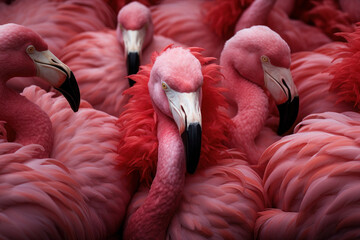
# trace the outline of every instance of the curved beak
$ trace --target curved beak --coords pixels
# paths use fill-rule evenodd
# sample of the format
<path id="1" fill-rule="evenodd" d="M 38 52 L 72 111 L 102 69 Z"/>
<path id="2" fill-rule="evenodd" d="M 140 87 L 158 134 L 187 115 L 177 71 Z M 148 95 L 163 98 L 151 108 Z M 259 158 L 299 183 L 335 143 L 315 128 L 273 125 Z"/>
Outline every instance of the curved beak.
<path id="1" fill-rule="evenodd" d="M 129 52 L 127 55 L 127 61 L 128 75 L 136 74 L 138 72 L 140 64 L 140 57 L 138 52 Z M 131 88 L 135 83 L 135 81 L 129 78 L 129 84 Z"/>
<path id="2" fill-rule="evenodd" d="M 146 33 L 146 27 L 144 27 L 139 30 L 127 30 L 123 28 L 122 29 L 122 35 L 124 43 L 126 58 L 128 71 L 128 75 L 136 74 L 138 72 L 140 64 L 141 54 L 142 48 Z M 130 88 L 136 82 L 134 81 L 129 78 L 129 82 Z"/>
<path id="3" fill-rule="evenodd" d="M 271 65 L 270 61 L 262 62 L 264 72 L 264 78 L 265 86 L 269 91 L 275 101 L 279 111 L 280 119 L 278 131 L 278 135 L 281 135 L 288 131 L 294 123 L 297 117 L 299 108 L 299 98 L 296 87 L 293 81 L 290 69 L 275 66 Z"/>
<path id="4" fill-rule="evenodd" d="M 171 90 L 166 93 L 169 101 L 170 108 L 172 112 L 173 117 L 177 125 L 182 138 L 186 153 L 186 168 L 188 173 L 193 174 L 196 170 L 200 158 L 201 146 L 202 130 L 201 126 L 202 122 L 201 118 L 200 101 L 200 89 L 195 92 L 186 93 L 182 93 Z"/>
<path id="5" fill-rule="evenodd" d="M 37 76 L 47 81 L 58 90 L 62 93 L 69 103 L 71 107 L 74 112 L 78 111 L 80 103 L 80 93 L 79 88 L 74 75 L 68 66 L 63 63 L 52 53 L 48 50 L 44 51 L 35 51 L 29 55 L 33 60 L 36 66 L 37 70 Z"/>

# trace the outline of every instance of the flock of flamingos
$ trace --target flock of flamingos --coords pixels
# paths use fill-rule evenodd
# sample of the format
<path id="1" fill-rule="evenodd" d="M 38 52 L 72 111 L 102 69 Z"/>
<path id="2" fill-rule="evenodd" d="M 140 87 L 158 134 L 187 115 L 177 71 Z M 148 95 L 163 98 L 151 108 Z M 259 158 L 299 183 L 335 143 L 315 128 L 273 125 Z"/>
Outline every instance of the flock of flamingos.
<path id="1" fill-rule="evenodd" d="M 1 0 L 0 8 L 0 239 L 259 239 L 360 239 L 360 22 L 360 0 L 138 0 Z"/>

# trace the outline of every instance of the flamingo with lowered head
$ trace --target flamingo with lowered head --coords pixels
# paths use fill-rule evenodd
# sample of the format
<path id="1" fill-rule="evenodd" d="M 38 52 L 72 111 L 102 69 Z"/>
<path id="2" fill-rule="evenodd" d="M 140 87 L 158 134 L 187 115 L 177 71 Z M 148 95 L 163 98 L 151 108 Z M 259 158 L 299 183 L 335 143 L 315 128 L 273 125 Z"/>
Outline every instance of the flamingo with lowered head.
<path id="1" fill-rule="evenodd" d="M 265 169 L 264 178 L 264 186 L 271 203 L 272 208 L 261 213 L 257 223 L 257 236 L 262 239 L 272 239 L 272 234 L 276 232 L 276 239 L 357 239 L 360 233 L 358 224 L 359 220 L 360 202 L 358 194 L 360 164 L 359 160 L 360 152 L 359 136 L 360 130 L 360 114 L 354 111 L 358 111 L 360 101 L 359 82 L 360 73 L 359 68 L 360 56 L 359 52 L 360 46 L 360 27 L 356 32 L 343 34 L 348 42 L 334 51 L 338 53 L 338 58 L 325 70 L 333 78 L 329 81 L 339 94 L 337 101 L 346 103 L 354 107 L 353 110 L 339 113 L 330 111 L 308 115 L 296 126 L 293 134 L 283 138 L 269 147 L 264 153 L 260 161 L 261 168 Z"/>
<path id="2" fill-rule="evenodd" d="M 53 0 L 13 0 L 15 1 L 0 2 L 0 24 L 13 23 L 19 24 L 27 27 L 38 33 L 44 39 L 48 45 L 50 50 L 57 56 L 61 53 L 62 49 L 69 40 L 78 33 L 86 31 L 97 31 L 106 28 L 114 28 L 115 15 L 106 3 L 101 0 L 88 1 L 86 0 L 63 0 L 59 1 Z M 40 86 L 46 90 L 50 90 L 50 85 L 39 77 L 27 78 L 16 77 L 7 81 L 7 85 L 20 92 L 27 86 L 34 84 Z"/>
<path id="3" fill-rule="evenodd" d="M 290 49 L 286 42 L 275 32 L 265 26 L 255 26 L 241 30 L 234 36 L 226 42 L 220 58 L 220 63 L 224 77 L 221 83 L 222 87 L 224 87 L 228 90 L 225 94 L 230 105 L 227 111 L 234 124 L 231 136 L 231 146 L 240 148 L 246 153 L 248 159 L 251 164 L 256 164 L 261 154 L 265 148 L 275 141 L 291 127 L 297 116 L 299 100 L 296 87 L 292 79 L 290 69 Z M 270 106 L 268 90 L 277 105 L 280 115 L 280 122 L 278 128 L 277 135 L 271 127 L 265 125 L 270 116 Z"/>
<path id="4" fill-rule="evenodd" d="M 226 133 L 232 121 L 219 109 L 226 106 L 225 100 L 216 85 L 221 77 L 218 66 L 214 64 L 206 64 L 213 58 L 203 58 L 198 49 L 166 48 L 160 55 L 153 57 L 153 63 L 142 67 L 138 74 L 131 76 L 138 82 L 125 93 L 132 95 L 118 121 L 122 135 L 119 147 L 119 161 L 122 166 L 127 166 L 130 172 L 137 172 L 142 182 L 129 207 L 124 232 L 125 239 L 245 239 L 252 239 L 254 223 L 257 217 L 257 212 L 265 205 L 262 193 L 261 179 L 246 163 L 239 152 L 229 149 L 224 145 L 228 140 Z"/>
<path id="5" fill-rule="evenodd" d="M 91 103 L 95 108 L 106 112 L 117 117 L 122 110 L 123 105 L 127 102 L 127 97 L 123 96 L 122 92 L 134 83 L 131 79 L 127 80 L 125 77 L 129 75 L 134 74 L 138 71 L 140 64 L 146 64 L 150 62 L 150 56 L 153 51 L 159 51 L 168 45 L 174 43 L 172 40 L 158 35 L 154 35 L 151 15 L 149 9 L 141 3 L 136 2 L 132 2 L 123 7 L 118 14 L 118 25 L 116 31 L 110 30 L 82 33 L 73 38 L 64 49 L 63 53 L 60 58 L 73 70 L 77 77 L 81 93 L 83 98 Z"/>
<path id="6" fill-rule="evenodd" d="M 116 118 L 92 108 L 85 102 L 80 102 L 79 90 L 71 70 L 50 52 L 47 45 L 39 35 L 27 28 L 14 24 L 0 25 L 0 62 L 2 70 L 0 74 L 0 114 L 2 139 L 0 143 L 0 239 L 104 239 L 114 234 L 121 226 L 132 191 L 133 183 L 125 171 L 117 168 L 116 149 L 118 141 Z M 54 97 L 54 93 L 47 93 L 34 85 L 25 89 L 21 95 L 5 85 L 9 78 L 17 76 L 28 77 L 35 75 L 44 78 L 61 91 L 70 103 L 72 110 L 63 97 Z M 78 113 L 73 113 L 72 109 Z"/>

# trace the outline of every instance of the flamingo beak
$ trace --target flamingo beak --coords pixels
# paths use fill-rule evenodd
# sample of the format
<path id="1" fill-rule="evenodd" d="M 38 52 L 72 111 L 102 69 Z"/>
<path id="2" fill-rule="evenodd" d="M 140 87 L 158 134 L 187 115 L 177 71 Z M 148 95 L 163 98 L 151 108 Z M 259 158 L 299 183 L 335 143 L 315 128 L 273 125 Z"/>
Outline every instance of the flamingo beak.
<path id="1" fill-rule="evenodd" d="M 123 28 L 122 29 L 122 35 L 124 43 L 128 71 L 128 75 L 136 74 L 138 72 L 140 64 L 141 54 L 142 48 L 146 33 L 146 28 L 144 27 L 139 30 L 127 30 Z M 129 83 L 130 87 L 134 85 L 135 81 L 129 78 Z"/>
<path id="2" fill-rule="evenodd" d="M 280 119 L 278 131 L 277 130 L 278 135 L 282 135 L 290 129 L 294 123 L 297 117 L 299 108 L 299 98 L 296 87 L 292 78 L 291 74 L 290 69 L 275 66 L 270 63 L 269 59 L 265 58 L 262 56 L 262 65 L 264 72 L 264 78 L 265 86 L 269 91 L 275 101 L 276 104 L 279 111 Z M 265 62 L 263 59 L 267 59 Z"/>
<path id="3" fill-rule="evenodd" d="M 78 85 L 74 75 L 68 66 L 63 63 L 52 53 L 48 50 L 44 51 L 37 51 L 33 49 L 28 55 L 31 57 L 35 64 L 37 69 L 37 76 L 46 80 L 53 86 L 62 93 L 69 103 L 71 107 L 74 112 L 78 111 L 80 103 L 80 93 Z"/>
<path id="4" fill-rule="evenodd" d="M 200 158 L 201 146 L 202 133 L 201 122 L 200 97 L 200 90 L 196 91 L 197 92 L 182 93 L 171 90 L 166 92 L 168 98 L 171 111 L 174 119 L 178 127 L 184 146 L 186 153 L 186 168 L 188 173 L 193 174 L 196 170 Z"/>

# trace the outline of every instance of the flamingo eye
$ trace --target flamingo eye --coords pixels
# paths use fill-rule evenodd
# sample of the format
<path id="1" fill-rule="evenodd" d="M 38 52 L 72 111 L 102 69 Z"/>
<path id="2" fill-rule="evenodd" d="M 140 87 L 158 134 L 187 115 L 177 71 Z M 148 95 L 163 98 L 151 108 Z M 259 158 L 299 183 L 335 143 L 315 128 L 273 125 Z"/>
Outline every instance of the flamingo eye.
<path id="1" fill-rule="evenodd" d="M 33 45 L 29 45 L 26 50 L 27 53 L 29 54 L 33 54 L 35 51 L 35 47 Z"/>
<path id="2" fill-rule="evenodd" d="M 268 62 L 269 60 L 267 56 L 261 56 L 261 61 L 264 62 Z"/>
<path id="3" fill-rule="evenodd" d="M 167 84 L 163 82 L 162 83 L 162 88 L 165 90 L 169 89 L 168 88 Z"/>

